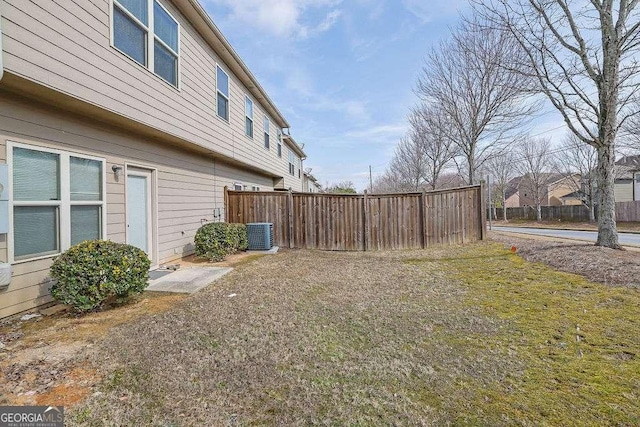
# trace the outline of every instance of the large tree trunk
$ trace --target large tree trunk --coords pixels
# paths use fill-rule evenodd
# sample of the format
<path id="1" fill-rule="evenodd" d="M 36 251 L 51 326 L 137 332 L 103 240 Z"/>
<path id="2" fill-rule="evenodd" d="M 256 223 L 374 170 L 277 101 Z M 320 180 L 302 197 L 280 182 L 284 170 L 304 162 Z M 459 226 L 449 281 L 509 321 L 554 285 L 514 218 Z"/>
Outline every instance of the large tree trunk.
<path id="1" fill-rule="evenodd" d="M 598 237 L 596 245 L 617 249 L 621 249 L 618 240 L 618 235 L 616 223 L 615 200 L 614 186 L 615 184 L 614 167 L 615 159 L 615 152 L 613 144 L 598 146 L 598 175 L 599 179 L 598 186 Z"/>
<path id="2" fill-rule="evenodd" d="M 468 177 L 468 183 L 469 185 L 473 185 L 475 184 L 474 179 L 475 163 L 475 159 L 473 155 L 469 156 L 467 156 L 468 166 L 469 166 Z"/>
<path id="3" fill-rule="evenodd" d="M 598 229 L 598 237 L 596 245 L 617 249 L 622 249 L 619 243 L 616 223 L 615 200 L 615 178 L 614 174 L 615 162 L 615 143 L 617 131 L 617 111 L 619 103 L 619 76 L 620 54 L 612 17 L 610 13 L 601 18 L 601 27 L 603 50 L 601 79 L 597 81 L 599 97 L 599 107 L 600 113 L 598 127 L 598 168 L 599 189 L 598 198 L 599 202 Z"/>
<path id="4" fill-rule="evenodd" d="M 537 222 L 539 222 L 542 220 L 541 211 L 541 204 L 542 203 L 538 202 L 536 204 L 536 214 Z"/>

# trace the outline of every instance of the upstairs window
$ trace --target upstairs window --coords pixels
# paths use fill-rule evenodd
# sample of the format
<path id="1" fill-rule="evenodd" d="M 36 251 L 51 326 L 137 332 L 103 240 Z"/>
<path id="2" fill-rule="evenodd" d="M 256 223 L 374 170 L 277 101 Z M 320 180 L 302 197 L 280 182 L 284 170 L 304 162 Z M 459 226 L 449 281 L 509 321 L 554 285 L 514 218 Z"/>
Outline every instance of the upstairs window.
<path id="1" fill-rule="evenodd" d="M 247 137 L 253 138 L 253 103 L 249 97 L 245 95 L 245 132 Z"/>
<path id="2" fill-rule="evenodd" d="M 266 115 L 264 118 L 264 147 L 267 149 L 271 148 L 270 147 L 270 134 L 269 136 L 270 130 L 270 121 L 269 119 Z"/>
<path id="3" fill-rule="evenodd" d="M 282 132 L 279 128 L 277 131 L 277 155 L 280 159 L 282 156 Z"/>
<path id="4" fill-rule="evenodd" d="M 289 174 L 293 176 L 295 176 L 295 171 L 296 157 L 293 151 L 289 150 Z"/>
<path id="5" fill-rule="evenodd" d="M 113 46 L 172 85 L 178 88 L 179 62 L 179 38 L 180 28 L 178 23 L 157 0 L 113 0 L 112 26 L 113 36 Z"/>
<path id="6" fill-rule="evenodd" d="M 217 65 L 216 81 L 217 91 L 217 113 L 219 117 L 229 122 L 229 78 L 227 74 Z"/>

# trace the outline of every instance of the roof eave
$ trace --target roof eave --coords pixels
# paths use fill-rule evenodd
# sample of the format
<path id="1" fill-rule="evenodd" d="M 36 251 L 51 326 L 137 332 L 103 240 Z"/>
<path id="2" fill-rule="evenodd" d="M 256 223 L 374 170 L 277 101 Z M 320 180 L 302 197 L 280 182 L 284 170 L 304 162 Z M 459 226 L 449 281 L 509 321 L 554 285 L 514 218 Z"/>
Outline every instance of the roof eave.
<path id="1" fill-rule="evenodd" d="M 283 139 L 287 145 L 293 149 L 301 158 L 306 159 L 307 156 L 300 146 L 297 143 L 291 135 L 283 135 Z"/>

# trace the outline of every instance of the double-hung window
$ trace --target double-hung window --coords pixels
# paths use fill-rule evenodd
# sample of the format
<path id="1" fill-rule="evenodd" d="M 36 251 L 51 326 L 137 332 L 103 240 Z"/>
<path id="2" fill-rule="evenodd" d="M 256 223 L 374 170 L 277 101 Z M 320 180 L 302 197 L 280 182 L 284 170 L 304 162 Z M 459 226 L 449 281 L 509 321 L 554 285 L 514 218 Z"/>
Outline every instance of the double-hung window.
<path id="1" fill-rule="evenodd" d="M 293 151 L 289 150 L 289 174 L 293 176 L 295 176 L 295 169 L 296 157 Z"/>
<path id="2" fill-rule="evenodd" d="M 229 121 L 229 79 L 228 75 L 224 72 L 220 66 L 217 66 L 216 80 L 217 96 L 217 115 L 224 120 Z"/>
<path id="3" fill-rule="evenodd" d="M 105 205 L 104 176 L 104 160 L 87 157 L 65 152 L 15 144 L 9 147 L 12 167 L 12 259 L 18 261 L 55 255 L 84 240 L 102 239 L 105 235 L 104 224 Z"/>
<path id="4" fill-rule="evenodd" d="M 253 103 L 249 97 L 245 95 L 245 133 L 247 137 L 253 138 Z"/>
<path id="5" fill-rule="evenodd" d="M 270 147 L 270 122 L 269 118 L 265 115 L 264 120 L 264 147 L 267 149 L 271 148 Z"/>
<path id="6" fill-rule="evenodd" d="M 179 44 L 179 38 L 180 28 L 178 23 L 157 0 L 112 0 L 113 5 L 112 16 L 112 37 L 113 46 L 172 85 L 178 88 L 179 62 L 180 53 Z"/>

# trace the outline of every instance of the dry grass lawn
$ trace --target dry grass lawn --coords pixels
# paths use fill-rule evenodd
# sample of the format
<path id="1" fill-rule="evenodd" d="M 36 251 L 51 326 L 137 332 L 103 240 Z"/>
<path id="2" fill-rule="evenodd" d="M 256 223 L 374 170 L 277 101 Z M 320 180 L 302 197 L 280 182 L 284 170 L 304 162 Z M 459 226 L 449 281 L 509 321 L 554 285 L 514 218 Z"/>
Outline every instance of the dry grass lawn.
<path id="1" fill-rule="evenodd" d="M 432 250 L 373 253 L 345 253 L 290 251 L 248 262 L 210 287 L 177 303 L 172 310 L 151 315 L 113 329 L 89 351 L 86 362 L 103 380 L 89 398 L 71 410 L 71 425 L 380 425 L 640 425 L 640 292 L 633 288 L 593 283 L 582 277 L 525 261 L 496 242 Z"/>

